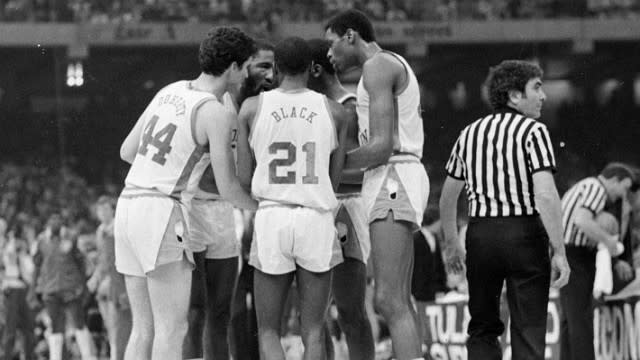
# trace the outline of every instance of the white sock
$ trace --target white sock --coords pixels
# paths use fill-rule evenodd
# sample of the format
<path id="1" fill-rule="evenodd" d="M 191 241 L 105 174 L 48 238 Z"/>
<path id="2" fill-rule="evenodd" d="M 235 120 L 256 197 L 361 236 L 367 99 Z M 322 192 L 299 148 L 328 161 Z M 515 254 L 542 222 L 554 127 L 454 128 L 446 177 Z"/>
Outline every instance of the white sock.
<path id="1" fill-rule="evenodd" d="M 62 360 L 62 354 L 63 348 L 64 338 L 63 334 L 59 333 L 53 333 L 48 336 L 47 341 L 49 348 L 49 360 Z"/>
<path id="2" fill-rule="evenodd" d="M 77 329 L 75 332 L 75 338 L 79 348 L 81 355 L 82 360 L 92 360 L 96 359 L 94 352 L 94 346 L 92 338 L 90 333 L 86 327 L 82 329 Z"/>

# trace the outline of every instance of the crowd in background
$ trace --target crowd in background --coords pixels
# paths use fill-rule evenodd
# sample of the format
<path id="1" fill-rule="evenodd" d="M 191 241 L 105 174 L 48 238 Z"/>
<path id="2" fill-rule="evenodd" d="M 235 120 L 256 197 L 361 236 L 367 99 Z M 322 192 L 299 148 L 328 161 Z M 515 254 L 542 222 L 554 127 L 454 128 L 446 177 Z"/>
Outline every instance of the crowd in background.
<path id="1" fill-rule="evenodd" d="M 321 21 L 344 9 L 355 8 L 366 12 L 372 18 L 379 21 L 434 21 L 477 20 L 584 17 L 633 18 L 640 16 L 640 0 L 590 0 L 572 1 L 550 0 L 347 0 L 69 0 L 0 0 L 0 21 L 70 22 L 74 21 L 97 23 L 166 21 L 187 22 L 254 21 L 260 22 L 265 20 L 295 22 Z"/>

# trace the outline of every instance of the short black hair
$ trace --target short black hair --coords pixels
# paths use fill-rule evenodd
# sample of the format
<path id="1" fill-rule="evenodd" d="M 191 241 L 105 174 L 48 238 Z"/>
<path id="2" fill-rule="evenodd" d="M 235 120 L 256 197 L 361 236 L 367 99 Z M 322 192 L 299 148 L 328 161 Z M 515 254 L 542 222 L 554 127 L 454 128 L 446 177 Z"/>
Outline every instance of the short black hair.
<path id="1" fill-rule="evenodd" d="M 364 13 L 358 10 L 351 9 L 339 13 L 330 19 L 325 27 L 325 31 L 330 30 L 340 36 L 344 35 L 349 28 L 357 32 L 364 41 L 369 42 L 376 41 L 374 28 L 372 23 Z"/>
<path id="2" fill-rule="evenodd" d="M 328 57 L 328 52 L 331 46 L 331 42 L 324 39 L 317 38 L 306 41 L 311 49 L 311 54 L 313 63 L 318 64 L 323 68 L 325 72 L 331 75 L 335 75 L 335 70 Z"/>
<path id="3" fill-rule="evenodd" d="M 270 51 L 273 52 L 275 48 L 274 49 L 274 45 L 270 42 L 266 40 L 262 39 L 256 39 L 255 42 L 255 53 L 256 53 L 262 50 L 266 51 Z"/>
<path id="4" fill-rule="evenodd" d="M 495 67 L 491 68 L 486 83 L 488 88 L 489 100 L 491 107 L 495 110 L 507 106 L 509 99 L 509 91 L 519 91 L 524 93 L 527 82 L 534 78 L 543 76 L 543 70 L 536 64 L 528 61 L 518 60 L 505 60 Z"/>
<path id="5" fill-rule="evenodd" d="M 234 61 L 239 66 L 245 63 L 247 59 L 253 55 L 256 51 L 254 40 L 237 27 L 218 27 L 211 30 L 208 34 L 207 38 L 201 42 L 199 50 L 199 61 L 202 72 L 215 76 L 219 76 L 223 74 Z"/>
<path id="6" fill-rule="evenodd" d="M 298 75 L 307 71 L 311 63 L 311 49 L 305 40 L 299 37 L 288 37 L 278 43 L 275 48 L 274 52 L 275 64 L 277 68 L 277 71 L 284 75 Z"/>
<path id="7" fill-rule="evenodd" d="M 634 184 L 637 181 L 635 173 L 631 167 L 623 163 L 617 162 L 611 162 L 606 165 L 600 173 L 600 175 L 607 179 L 615 178 L 619 181 L 629 178 Z"/>

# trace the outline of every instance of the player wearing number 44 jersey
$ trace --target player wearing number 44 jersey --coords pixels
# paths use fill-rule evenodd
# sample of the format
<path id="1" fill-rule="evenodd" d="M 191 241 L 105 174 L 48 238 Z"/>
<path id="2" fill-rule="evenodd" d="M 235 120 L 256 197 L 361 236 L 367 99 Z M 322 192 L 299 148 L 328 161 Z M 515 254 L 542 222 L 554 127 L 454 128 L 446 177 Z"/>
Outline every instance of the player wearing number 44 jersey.
<path id="1" fill-rule="evenodd" d="M 182 357 L 182 346 L 187 327 L 187 314 L 191 284 L 192 257 L 185 243 L 190 235 L 186 220 L 190 199 L 207 164 L 203 157 L 208 146 L 217 185 L 221 196 L 239 207 L 254 208 L 258 205 L 242 188 L 234 172 L 233 157 L 229 150 L 232 128 L 236 117 L 219 102 L 224 93 L 235 87 L 245 79 L 247 59 L 255 52 L 254 41 L 238 29 L 223 27 L 212 31 L 200 45 L 199 60 L 202 72 L 194 81 L 179 81 L 169 85 L 158 92 L 143 113 L 121 147 L 121 158 L 132 164 L 117 206 L 115 220 L 115 250 L 117 270 L 124 274 L 132 312 L 133 326 L 125 354 L 125 360 L 169 359 L 174 360 Z"/>
<path id="2" fill-rule="evenodd" d="M 239 174 L 243 183 L 251 183 L 252 193 L 260 202 L 255 221 L 254 238 L 249 263 L 256 268 L 254 284 L 256 294 L 270 294 L 256 298 L 261 359 L 284 359 L 284 354 L 280 342 L 280 324 L 284 304 L 294 275 L 297 279 L 300 296 L 302 338 L 305 348 L 305 359 L 324 359 L 325 355 L 323 323 L 328 304 L 332 268 L 343 260 L 334 225 L 333 211 L 338 205 L 333 189 L 338 183 L 344 159 L 344 143 L 349 114 L 337 103 L 307 88 L 311 55 L 310 49 L 305 40 L 296 37 L 283 40 L 275 47 L 275 65 L 281 81 L 278 88 L 245 101 L 239 113 L 238 162 Z M 255 156 L 255 173 L 252 164 L 251 151 Z"/>

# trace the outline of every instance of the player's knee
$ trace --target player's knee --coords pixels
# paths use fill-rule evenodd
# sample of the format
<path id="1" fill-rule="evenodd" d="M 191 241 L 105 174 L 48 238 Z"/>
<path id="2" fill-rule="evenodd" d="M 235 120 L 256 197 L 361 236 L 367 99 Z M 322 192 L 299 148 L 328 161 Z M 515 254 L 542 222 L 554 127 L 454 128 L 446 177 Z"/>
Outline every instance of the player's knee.
<path id="1" fill-rule="evenodd" d="M 361 329 L 363 325 L 367 322 L 366 310 L 363 303 L 359 306 L 355 306 L 343 307 L 338 306 L 338 313 L 340 320 L 341 326 L 345 332 L 349 332 L 349 330 L 354 330 Z"/>
<path id="2" fill-rule="evenodd" d="M 177 339 L 184 339 L 187 333 L 188 329 L 188 322 L 186 318 L 181 319 L 177 318 L 174 318 L 169 321 L 162 321 L 157 323 L 155 327 L 155 337 L 159 340 L 168 343 L 174 342 L 176 338 Z"/>
<path id="3" fill-rule="evenodd" d="M 325 323 L 321 322 L 317 324 L 308 324 L 302 325 L 300 330 L 301 332 L 302 339 L 305 344 L 311 341 L 317 341 L 323 337 L 325 333 L 324 328 L 324 324 Z"/>
<path id="4" fill-rule="evenodd" d="M 376 311 L 381 314 L 386 318 L 392 317 L 403 311 L 404 305 L 398 295 L 400 294 L 389 291 L 385 291 L 385 289 L 377 288 L 374 297 L 374 306 Z"/>
<path id="5" fill-rule="evenodd" d="M 142 328 L 134 326 L 131 330 L 130 336 L 129 338 L 129 342 L 136 345 L 141 345 L 143 346 L 150 345 L 153 341 L 154 336 L 152 328 Z"/>

